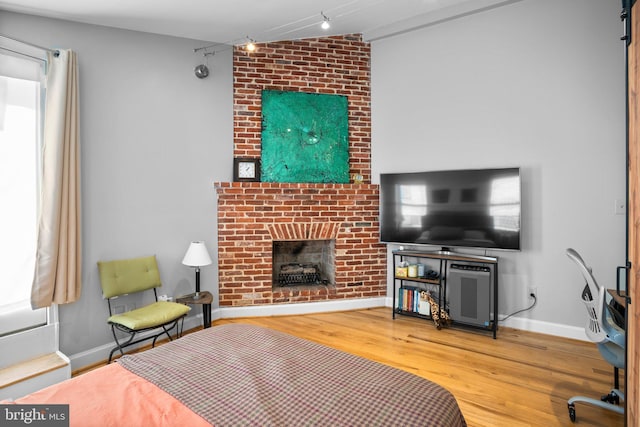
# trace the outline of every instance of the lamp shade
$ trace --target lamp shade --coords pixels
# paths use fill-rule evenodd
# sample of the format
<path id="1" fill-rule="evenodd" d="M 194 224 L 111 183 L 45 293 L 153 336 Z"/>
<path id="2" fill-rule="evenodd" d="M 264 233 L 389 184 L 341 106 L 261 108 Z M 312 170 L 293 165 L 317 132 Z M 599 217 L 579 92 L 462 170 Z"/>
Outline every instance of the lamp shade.
<path id="1" fill-rule="evenodd" d="M 213 264 L 205 244 L 203 241 L 193 241 L 190 245 L 182 261 L 182 264 L 193 267 L 198 267 Z"/>

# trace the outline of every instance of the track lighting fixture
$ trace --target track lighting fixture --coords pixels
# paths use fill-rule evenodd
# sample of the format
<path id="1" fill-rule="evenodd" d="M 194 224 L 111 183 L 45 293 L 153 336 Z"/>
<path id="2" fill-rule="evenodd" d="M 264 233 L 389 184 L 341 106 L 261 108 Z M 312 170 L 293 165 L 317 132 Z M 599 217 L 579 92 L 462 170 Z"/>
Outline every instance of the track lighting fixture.
<path id="1" fill-rule="evenodd" d="M 248 36 L 244 38 L 240 38 L 222 43 L 217 43 L 192 49 L 194 52 L 205 51 L 203 55 L 205 58 L 218 52 L 233 48 L 243 50 L 248 54 L 256 52 L 257 48 L 256 41 Z M 205 64 L 198 65 L 195 70 L 196 76 L 199 78 L 205 78 L 209 75 L 208 65 L 205 60 Z M 325 31 L 331 28 L 330 18 L 322 11 L 320 13 L 322 20 L 320 27 Z M 302 20 L 295 21 L 287 25 L 293 25 L 305 20 L 304 27 L 298 29 L 306 28 L 315 25 L 313 15 Z M 207 49 L 215 49 L 211 52 L 207 52 Z"/>
<path id="2" fill-rule="evenodd" d="M 257 48 L 255 43 L 256 43 L 254 39 L 253 39 L 248 36 L 246 36 L 246 38 L 247 42 L 244 44 L 244 48 L 248 53 L 252 53 L 255 52 L 256 48 Z"/>
<path id="3" fill-rule="evenodd" d="M 324 30 L 328 30 L 330 27 L 330 20 L 322 11 L 321 14 L 322 18 L 323 16 L 323 21 L 321 25 L 321 28 Z"/>
<path id="4" fill-rule="evenodd" d="M 204 50 L 203 56 L 206 57 L 214 55 L 218 52 L 224 51 L 230 49 L 234 47 L 239 47 L 243 49 L 249 53 L 254 53 L 257 49 L 256 41 L 250 37 L 246 36 L 245 38 L 235 39 L 237 40 L 231 40 L 224 43 L 218 43 L 206 46 L 199 47 L 193 49 L 193 52 L 198 52 Z M 210 52 L 206 50 L 213 48 L 218 48 Z M 200 68 L 206 67 L 204 63 Z M 200 78 L 207 77 L 205 76 Z"/>
<path id="5" fill-rule="evenodd" d="M 205 50 L 205 55 L 209 52 L 206 52 L 207 49 L 211 49 L 215 47 L 221 46 L 225 46 L 225 44 L 223 43 L 217 43 L 213 44 L 196 48 L 192 49 L 194 53 L 198 52 L 202 50 Z M 215 52 L 216 51 L 212 52 L 215 53 Z"/>

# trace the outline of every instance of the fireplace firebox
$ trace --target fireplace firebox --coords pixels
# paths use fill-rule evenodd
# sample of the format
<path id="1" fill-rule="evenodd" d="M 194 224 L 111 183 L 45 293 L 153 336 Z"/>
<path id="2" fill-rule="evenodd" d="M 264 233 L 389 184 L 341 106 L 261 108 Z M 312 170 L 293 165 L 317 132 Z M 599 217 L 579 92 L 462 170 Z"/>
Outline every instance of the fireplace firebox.
<path id="1" fill-rule="evenodd" d="M 273 257 L 273 271 L 272 278 L 273 288 L 295 286 L 307 286 L 330 285 L 335 283 L 335 240 L 298 240 L 296 241 L 273 241 L 272 253 Z"/>

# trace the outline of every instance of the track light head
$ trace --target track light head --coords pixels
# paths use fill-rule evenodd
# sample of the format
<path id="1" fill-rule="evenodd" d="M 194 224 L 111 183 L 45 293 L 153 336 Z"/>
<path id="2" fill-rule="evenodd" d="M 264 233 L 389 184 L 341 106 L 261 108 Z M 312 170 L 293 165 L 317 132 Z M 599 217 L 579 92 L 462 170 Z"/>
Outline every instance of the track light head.
<path id="1" fill-rule="evenodd" d="M 195 76 L 200 79 L 203 79 L 209 76 L 209 69 L 205 64 L 201 64 L 197 66 L 196 66 L 194 70 Z"/>
<path id="2" fill-rule="evenodd" d="M 256 51 L 257 47 L 255 43 L 255 42 L 256 41 L 248 36 L 246 38 L 247 42 L 244 44 L 244 48 L 247 52 L 251 53 Z"/>
<path id="3" fill-rule="evenodd" d="M 323 30 L 327 30 L 331 27 L 330 23 L 330 19 L 322 12 L 321 11 L 321 15 L 323 19 L 323 21 L 321 25 L 321 27 Z"/>
<path id="4" fill-rule="evenodd" d="M 205 59 L 205 63 L 199 65 L 194 68 L 194 72 L 197 78 L 202 79 L 206 78 L 209 76 L 210 72 L 208 66 L 208 57 L 211 56 L 215 55 L 215 51 L 213 52 L 208 52 L 205 50 L 204 54 L 203 52 L 203 56 Z M 207 48 L 200 48 L 198 49 L 194 49 L 194 52 L 201 50 Z"/>

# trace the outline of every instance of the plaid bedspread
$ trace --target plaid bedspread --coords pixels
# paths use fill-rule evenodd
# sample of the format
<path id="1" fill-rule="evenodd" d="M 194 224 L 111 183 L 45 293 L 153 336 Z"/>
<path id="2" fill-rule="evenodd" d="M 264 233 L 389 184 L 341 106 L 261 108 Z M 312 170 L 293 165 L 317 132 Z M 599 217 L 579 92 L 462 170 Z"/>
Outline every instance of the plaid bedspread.
<path id="1" fill-rule="evenodd" d="M 453 395 L 441 386 L 409 373 L 315 343 L 265 328 L 240 324 L 230 324 L 206 329 L 142 353 L 124 356 L 118 361 L 123 367 L 153 383 L 173 396 L 213 425 L 220 426 L 294 426 L 317 425 L 344 426 L 467 426 Z"/>

